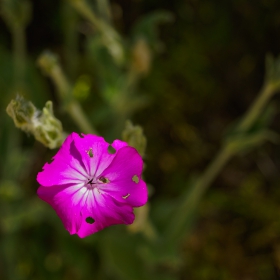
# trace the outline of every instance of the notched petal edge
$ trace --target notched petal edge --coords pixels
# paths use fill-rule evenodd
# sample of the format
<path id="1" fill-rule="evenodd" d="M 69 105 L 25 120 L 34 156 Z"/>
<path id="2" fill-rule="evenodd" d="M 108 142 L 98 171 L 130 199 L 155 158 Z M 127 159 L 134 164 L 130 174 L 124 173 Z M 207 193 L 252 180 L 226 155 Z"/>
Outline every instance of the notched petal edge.
<path id="1" fill-rule="evenodd" d="M 110 144 L 108 147 L 108 153 L 111 154 L 115 154 L 116 153 L 116 149 Z"/>

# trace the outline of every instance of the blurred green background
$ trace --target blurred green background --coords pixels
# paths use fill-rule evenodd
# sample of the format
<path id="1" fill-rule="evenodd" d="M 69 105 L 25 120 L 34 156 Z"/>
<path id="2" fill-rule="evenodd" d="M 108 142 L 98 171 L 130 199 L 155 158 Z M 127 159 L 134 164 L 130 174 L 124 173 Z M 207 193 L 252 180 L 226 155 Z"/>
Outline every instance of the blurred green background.
<path id="1" fill-rule="evenodd" d="M 182 210 L 183 224 L 175 235 L 170 238 L 168 229 L 180 219 L 180 202 L 184 200 L 185 194 L 202 175 L 238 122 L 256 98 L 265 80 L 265 58 L 268 52 L 275 57 L 280 54 L 280 2 L 276 0 L 237 0 L 233 1 L 163 0 L 58 0 L 54 1 L 0 0 L 0 219 L 0 279 L 130 280 L 215 279 L 280 279 L 280 141 L 261 141 L 238 149 L 212 178 L 209 190 L 198 198 L 196 207 L 188 212 Z M 88 133 L 95 130 L 109 141 L 118 138 L 130 139 L 130 133 L 144 142 L 140 126 L 134 129 L 126 124 L 127 119 L 141 126 L 147 141 L 144 176 L 149 186 L 150 199 L 148 205 L 137 210 L 137 218 L 134 226 L 113 226 L 84 239 L 69 235 L 53 210 L 36 196 L 37 185 L 36 176 L 45 162 L 50 160 L 57 150 L 50 150 L 35 140 L 31 133 L 25 133 L 15 127 L 12 120 L 6 113 L 6 107 L 19 93 L 41 110 L 49 99 L 53 102 L 55 115 L 62 123 L 65 132 L 74 131 Z M 279 97 L 275 94 L 250 129 L 250 133 L 266 128 L 279 134 Z M 77 121 L 79 113 L 87 120 Z"/>

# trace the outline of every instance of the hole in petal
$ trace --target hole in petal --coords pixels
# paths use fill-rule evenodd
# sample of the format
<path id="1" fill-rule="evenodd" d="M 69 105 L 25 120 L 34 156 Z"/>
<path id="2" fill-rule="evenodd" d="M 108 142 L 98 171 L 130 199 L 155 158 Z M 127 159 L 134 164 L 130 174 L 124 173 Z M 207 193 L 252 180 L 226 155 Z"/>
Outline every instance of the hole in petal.
<path id="1" fill-rule="evenodd" d="M 108 147 L 108 153 L 110 154 L 114 154 L 116 151 L 110 144 Z"/>
<path id="2" fill-rule="evenodd" d="M 130 196 L 129 192 L 127 195 L 121 197 L 124 199 L 128 198 Z"/>
<path id="3" fill-rule="evenodd" d="M 87 217 L 86 220 L 87 223 L 92 224 L 96 221 L 91 217 Z"/>
<path id="4" fill-rule="evenodd" d="M 139 183 L 139 177 L 136 175 L 135 174 L 132 178 L 132 181 L 136 183 Z"/>
<path id="5" fill-rule="evenodd" d="M 109 183 L 110 182 L 108 178 L 103 177 L 99 177 L 101 178 L 97 179 L 103 183 Z"/>
<path id="6" fill-rule="evenodd" d="M 92 148 L 91 148 L 85 152 L 90 156 L 88 157 L 91 157 L 92 159 L 93 155 Z"/>

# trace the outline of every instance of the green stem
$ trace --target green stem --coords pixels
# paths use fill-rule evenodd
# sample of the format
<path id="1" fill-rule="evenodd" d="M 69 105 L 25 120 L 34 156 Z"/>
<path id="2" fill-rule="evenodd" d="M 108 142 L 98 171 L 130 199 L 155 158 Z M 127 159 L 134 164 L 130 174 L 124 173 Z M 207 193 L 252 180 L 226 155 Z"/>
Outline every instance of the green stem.
<path id="1" fill-rule="evenodd" d="M 206 169 L 203 176 L 200 178 L 196 184 L 196 188 L 194 188 L 194 190 L 192 194 L 192 201 L 195 201 L 203 195 L 207 189 L 207 188 L 214 180 L 224 166 L 229 160 L 231 158 L 232 154 L 228 146 L 224 146 L 218 153 L 214 159 Z"/>
<path id="2" fill-rule="evenodd" d="M 63 101 L 70 96 L 71 92 L 71 88 L 62 70 L 58 65 L 55 65 L 50 69 L 49 74 L 49 75 L 52 79 L 57 89 L 58 94 L 59 93 L 61 100 L 63 100 Z"/>
<path id="3" fill-rule="evenodd" d="M 124 50 L 123 46 L 121 42 L 121 37 L 115 29 L 109 24 L 108 23 L 97 16 L 95 14 L 92 10 L 90 6 L 83 0 L 69 0 L 73 6 L 77 11 L 79 13 L 85 18 L 91 22 L 97 29 L 100 33 L 102 37 L 104 46 L 106 47 L 111 55 L 114 59 L 117 64 L 122 64 L 124 59 Z"/>
<path id="4" fill-rule="evenodd" d="M 238 127 L 239 132 L 240 131 L 244 131 L 248 130 L 252 126 L 271 98 L 275 92 L 276 88 L 272 83 L 269 83 L 264 85 L 257 98 L 245 115 L 242 120 Z"/>
<path id="5" fill-rule="evenodd" d="M 67 47 L 65 51 L 66 61 L 66 65 L 67 73 L 72 78 L 76 76 L 76 70 L 77 70 L 79 54 L 78 49 L 78 32 L 77 28 L 78 24 L 78 15 L 74 8 L 67 4 L 68 3 L 63 2 L 62 10 L 63 18 L 63 24 L 65 44 Z"/>
<path id="6" fill-rule="evenodd" d="M 130 100 L 132 97 L 130 96 L 132 92 L 134 92 L 137 85 L 137 83 L 139 79 L 139 75 L 133 71 L 129 71 L 126 76 L 125 82 L 123 85 L 119 90 L 118 94 L 116 95 L 114 99 L 112 99 L 111 104 L 112 108 L 116 111 L 119 117 L 123 120 L 127 120 L 127 119 L 131 113 L 131 108 L 129 105 Z M 118 120 L 121 125 L 123 125 L 123 123 Z"/>
<path id="7" fill-rule="evenodd" d="M 53 67 L 52 72 L 51 70 L 50 75 L 54 82 L 57 88 L 60 95 L 62 101 L 66 101 L 66 109 L 67 111 L 75 122 L 80 128 L 84 133 L 94 134 L 98 134 L 97 132 L 92 126 L 85 115 L 79 103 L 71 97 L 71 88 L 64 74 L 59 66 L 55 66 L 57 67 Z M 67 101 L 68 97 L 71 100 Z"/>
<path id="8" fill-rule="evenodd" d="M 170 223 L 165 234 L 165 235 L 169 240 L 173 240 L 177 238 L 180 234 L 185 224 L 189 219 L 198 203 L 203 195 L 207 189 L 211 184 L 227 162 L 228 162 L 232 155 L 231 151 L 229 150 L 227 146 L 224 146 L 206 169 L 202 176 L 201 175 L 191 188 L 191 190 L 189 190 L 183 195 L 182 202 L 176 210 L 174 217 L 175 217 Z"/>
<path id="9" fill-rule="evenodd" d="M 110 22 L 111 18 L 111 14 L 109 2 L 108 0 L 97 0 L 97 3 L 98 9 L 101 15 L 104 19 L 106 22 Z"/>
<path id="10" fill-rule="evenodd" d="M 188 189 L 183 196 L 182 201 L 175 213 L 174 218 L 169 224 L 165 233 L 165 238 L 170 241 L 172 241 L 180 236 L 184 229 L 187 222 L 190 221 L 193 212 L 197 206 L 203 195 L 226 164 L 238 151 L 231 149 L 231 142 L 226 142 L 217 155 L 189 191 Z M 273 95 L 278 89 L 280 85 L 271 83 L 266 83 L 260 92 L 258 97 L 245 115 L 237 128 L 238 131 L 243 132 L 248 131 L 255 122 Z"/>
<path id="11" fill-rule="evenodd" d="M 103 30 L 102 29 L 102 24 L 100 20 L 98 18 L 92 11 L 91 9 L 85 1 L 81 0 L 70 0 L 70 1 L 75 9 L 83 16 L 99 29 Z"/>
<path id="12" fill-rule="evenodd" d="M 84 17 L 92 23 L 103 35 L 107 35 L 113 37 L 110 39 L 120 39 L 120 35 L 116 32 L 112 26 L 107 23 L 97 16 L 95 14 L 92 10 L 90 6 L 83 0 L 72 0 L 73 7 Z"/>
<path id="13" fill-rule="evenodd" d="M 68 113 L 70 114 L 72 118 L 75 122 L 80 128 L 84 133 L 86 133 L 98 135 L 98 133 L 92 126 L 85 115 L 83 110 L 79 103 L 75 102 L 77 101 L 73 101 L 68 104 L 67 109 Z"/>
<path id="14" fill-rule="evenodd" d="M 15 85 L 17 89 L 21 89 L 24 85 L 25 64 L 26 43 L 25 40 L 25 29 L 22 27 L 17 25 L 13 27 L 11 31 L 13 40 L 14 63 L 14 79 Z"/>
<path id="15" fill-rule="evenodd" d="M 25 30 L 30 20 L 31 14 L 31 4 L 29 0 L 23 1 L 0 1 L 0 12 L 3 19 L 7 25 L 12 36 L 13 53 L 14 63 L 14 81 L 16 89 L 21 89 L 24 85 L 25 68 L 26 60 L 26 43 Z"/>
<path id="16" fill-rule="evenodd" d="M 72 89 L 56 59 L 54 55 L 50 53 L 45 53 L 39 57 L 38 62 L 39 65 L 53 81 L 56 87 L 61 100 L 64 102 L 66 110 L 69 113 L 76 124 L 85 133 L 94 134 L 98 134 L 97 132 L 90 123 L 87 118 L 82 108 L 78 102 L 72 97 Z"/>

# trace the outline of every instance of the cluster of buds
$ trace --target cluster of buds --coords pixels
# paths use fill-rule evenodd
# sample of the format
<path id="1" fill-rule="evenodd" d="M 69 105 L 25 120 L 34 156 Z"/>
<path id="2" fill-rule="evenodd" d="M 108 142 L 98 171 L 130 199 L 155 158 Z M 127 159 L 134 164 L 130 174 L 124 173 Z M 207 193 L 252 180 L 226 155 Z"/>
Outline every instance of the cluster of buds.
<path id="1" fill-rule="evenodd" d="M 11 100 L 6 109 L 9 116 L 13 119 L 15 126 L 21 129 L 27 133 L 33 134 L 36 140 L 37 140 L 49 148 L 52 149 L 60 147 L 64 139 L 62 125 L 60 121 L 54 116 L 52 102 L 48 101 L 42 111 L 38 110 L 33 104 L 32 102 L 25 100 L 22 96 L 17 96 L 15 99 Z"/>

